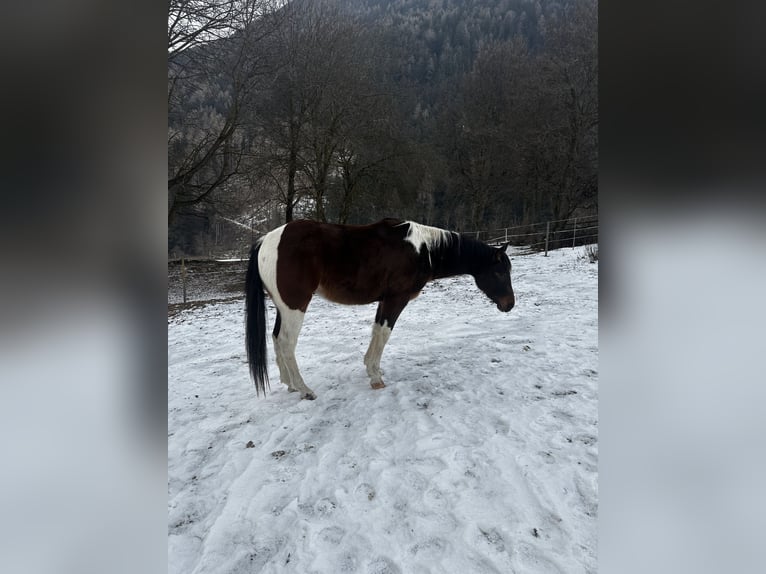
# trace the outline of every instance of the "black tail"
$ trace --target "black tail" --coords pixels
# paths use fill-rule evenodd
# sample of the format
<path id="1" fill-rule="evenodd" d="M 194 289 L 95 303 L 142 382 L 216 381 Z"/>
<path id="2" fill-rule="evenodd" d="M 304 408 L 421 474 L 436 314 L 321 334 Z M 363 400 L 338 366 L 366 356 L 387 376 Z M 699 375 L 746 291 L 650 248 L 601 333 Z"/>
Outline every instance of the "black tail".
<path id="1" fill-rule="evenodd" d="M 266 313 L 264 289 L 258 266 L 258 253 L 260 249 L 260 242 L 252 247 L 246 277 L 246 344 L 248 360 L 251 374 L 255 384 L 257 395 L 263 392 L 265 396 L 265 387 L 269 384 L 267 369 L 266 322 Z"/>

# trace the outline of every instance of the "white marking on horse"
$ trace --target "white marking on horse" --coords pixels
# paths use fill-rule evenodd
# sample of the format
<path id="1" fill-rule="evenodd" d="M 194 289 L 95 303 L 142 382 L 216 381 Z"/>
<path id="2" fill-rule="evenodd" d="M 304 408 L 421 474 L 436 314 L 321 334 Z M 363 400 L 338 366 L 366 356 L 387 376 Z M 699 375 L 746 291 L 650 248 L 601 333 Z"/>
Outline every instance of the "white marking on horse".
<path id="1" fill-rule="evenodd" d="M 387 319 L 381 326 L 378 322 L 373 323 L 372 336 L 369 347 L 365 355 L 364 361 L 370 379 L 370 383 L 373 388 L 382 388 L 384 385 L 382 378 L 382 372 L 380 368 L 380 361 L 385 346 L 391 334 L 392 330 L 388 325 Z"/>
<path id="2" fill-rule="evenodd" d="M 412 244 L 416 252 L 420 253 L 423 246 L 425 246 L 429 253 L 429 263 L 431 262 L 430 255 L 430 251 L 435 247 L 439 247 L 449 243 L 452 238 L 452 232 L 410 221 L 403 222 L 409 225 L 409 229 L 404 240 Z"/>
<path id="3" fill-rule="evenodd" d="M 305 314 L 302 310 L 289 308 L 282 298 L 278 290 L 277 277 L 278 248 L 285 225 L 268 233 L 261 240 L 261 246 L 258 257 L 259 270 L 262 282 L 272 299 L 279 312 L 281 319 L 281 326 L 277 337 L 272 336 L 277 365 L 279 369 L 281 382 L 287 385 L 290 391 L 298 391 L 306 398 L 315 398 L 315 394 L 305 384 L 300 373 L 295 356 L 295 350 Z"/>
<path id="4" fill-rule="evenodd" d="M 275 304 L 279 309 L 287 307 L 280 295 L 277 288 L 277 271 L 278 249 L 282 234 L 286 225 L 283 225 L 270 232 L 260 239 L 261 245 L 258 256 L 258 263 L 261 279 L 265 287 Z"/>

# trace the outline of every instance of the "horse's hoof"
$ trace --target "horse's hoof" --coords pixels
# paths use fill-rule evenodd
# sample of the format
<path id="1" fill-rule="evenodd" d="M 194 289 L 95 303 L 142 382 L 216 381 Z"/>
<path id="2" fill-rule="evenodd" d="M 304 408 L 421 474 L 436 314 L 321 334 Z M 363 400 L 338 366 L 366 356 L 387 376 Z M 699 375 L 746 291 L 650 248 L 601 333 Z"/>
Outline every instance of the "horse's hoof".
<path id="1" fill-rule="evenodd" d="M 310 400 L 314 400 L 316 399 L 316 395 L 312 392 L 307 392 L 309 393 L 305 393 L 301 398 L 303 399 Z"/>
<path id="2" fill-rule="evenodd" d="M 371 382 L 371 385 L 372 389 L 376 390 L 384 388 L 385 386 L 384 382 L 382 380 L 380 381 Z"/>

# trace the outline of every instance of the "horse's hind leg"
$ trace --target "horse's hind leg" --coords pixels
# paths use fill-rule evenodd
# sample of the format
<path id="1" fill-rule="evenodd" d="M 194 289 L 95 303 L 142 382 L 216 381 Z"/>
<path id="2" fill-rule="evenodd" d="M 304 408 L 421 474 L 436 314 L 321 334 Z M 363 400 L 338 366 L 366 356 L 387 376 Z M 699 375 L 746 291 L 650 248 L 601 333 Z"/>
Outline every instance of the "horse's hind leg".
<path id="1" fill-rule="evenodd" d="M 409 301 L 409 297 L 396 297 L 398 298 L 385 299 L 379 303 L 375 321 L 372 332 L 372 338 L 364 358 L 364 362 L 372 389 L 379 389 L 385 386 L 382 377 L 383 373 L 380 367 L 381 357 L 386 344 L 389 339 L 394 325 L 399 315 Z"/>
<path id="2" fill-rule="evenodd" d="M 280 379 L 283 384 L 287 386 L 290 392 L 296 392 L 298 389 L 291 387 L 289 371 L 286 366 L 279 340 L 277 336 L 273 336 L 273 344 L 275 352 L 276 361 L 280 374 Z"/>
<path id="3" fill-rule="evenodd" d="M 290 377 L 289 372 L 286 366 L 278 336 L 281 330 L 281 316 L 278 309 L 277 313 L 272 337 L 273 341 L 273 346 L 275 353 L 276 361 L 280 374 L 280 381 L 287 386 L 290 392 L 296 392 L 299 390 L 294 388 L 290 385 Z"/>
<path id="4" fill-rule="evenodd" d="M 282 379 L 287 385 L 290 391 L 300 392 L 302 398 L 313 400 L 317 397 L 314 392 L 305 385 L 299 370 L 295 356 L 297 341 L 305 315 L 304 311 L 280 308 L 280 327 L 278 331 L 275 326 L 274 339 L 278 365 Z"/>

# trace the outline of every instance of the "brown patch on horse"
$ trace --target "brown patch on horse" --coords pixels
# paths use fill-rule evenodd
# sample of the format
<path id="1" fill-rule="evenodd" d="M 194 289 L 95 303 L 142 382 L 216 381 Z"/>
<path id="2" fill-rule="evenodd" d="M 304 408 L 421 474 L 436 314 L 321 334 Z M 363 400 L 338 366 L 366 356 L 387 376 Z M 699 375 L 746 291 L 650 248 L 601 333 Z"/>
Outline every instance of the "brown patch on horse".
<path id="1" fill-rule="evenodd" d="M 290 308 L 305 311 L 314 292 L 333 302 L 350 305 L 368 304 L 395 295 L 403 295 L 411 299 L 417 296 L 430 277 L 430 270 L 420 265 L 420 257 L 408 242 L 403 241 L 408 228 L 399 221 L 389 219 L 371 225 L 342 227 L 329 224 L 301 220 L 292 222 L 284 228 L 278 248 L 277 269 L 277 286 L 282 299 Z"/>

